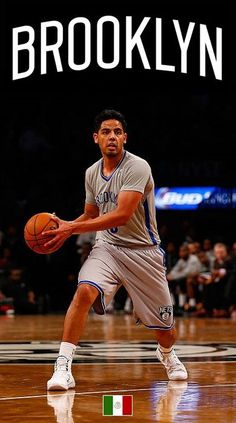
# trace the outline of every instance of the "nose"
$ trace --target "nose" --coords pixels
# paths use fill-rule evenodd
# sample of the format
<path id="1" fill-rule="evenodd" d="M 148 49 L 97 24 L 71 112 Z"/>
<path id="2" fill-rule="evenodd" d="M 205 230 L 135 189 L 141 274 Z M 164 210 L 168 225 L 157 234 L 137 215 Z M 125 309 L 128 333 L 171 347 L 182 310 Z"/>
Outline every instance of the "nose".
<path id="1" fill-rule="evenodd" d="M 114 131 L 112 130 L 109 135 L 109 139 L 115 139 L 116 137 L 116 135 Z"/>

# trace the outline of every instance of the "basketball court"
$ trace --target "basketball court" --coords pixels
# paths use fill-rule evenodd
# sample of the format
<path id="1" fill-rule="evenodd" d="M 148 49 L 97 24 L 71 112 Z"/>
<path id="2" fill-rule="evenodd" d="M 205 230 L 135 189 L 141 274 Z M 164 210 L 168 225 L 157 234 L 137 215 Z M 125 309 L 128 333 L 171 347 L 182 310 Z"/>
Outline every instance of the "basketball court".
<path id="1" fill-rule="evenodd" d="M 188 381 L 168 381 L 162 365 L 155 360 L 155 345 L 151 331 L 143 327 L 136 327 L 132 315 L 109 315 L 101 317 L 91 313 L 86 330 L 77 351 L 73 366 L 73 373 L 76 380 L 76 388 L 67 392 L 46 392 L 46 380 L 51 377 L 54 361 L 57 355 L 64 317 L 63 315 L 23 316 L 0 316 L 1 341 L 0 346 L 0 367 L 1 371 L 0 398 L 0 423 L 39 422 L 55 423 L 98 422 L 109 422 L 112 417 L 103 415 L 103 395 L 133 395 L 133 416 L 114 416 L 115 421 L 130 422 L 199 422 L 203 423 L 211 421 L 229 423 L 236 423 L 236 350 L 235 321 L 231 319 L 216 319 L 176 318 L 178 334 L 177 353 L 188 369 L 189 377 Z"/>

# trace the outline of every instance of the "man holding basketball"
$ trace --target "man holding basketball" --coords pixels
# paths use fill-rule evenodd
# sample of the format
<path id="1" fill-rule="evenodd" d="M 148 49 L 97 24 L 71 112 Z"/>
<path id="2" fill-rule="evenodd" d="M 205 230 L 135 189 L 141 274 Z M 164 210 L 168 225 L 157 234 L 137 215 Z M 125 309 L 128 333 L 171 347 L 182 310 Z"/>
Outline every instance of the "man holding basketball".
<path id="1" fill-rule="evenodd" d="M 121 285 L 126 288 L 132 300 L 137 321 L 153 330 L 158 344 L 156 354 L 158 359 L 164 366 L 170 380 L 187 380 L 187 371 L 174 352 L 173 345 L 176 339 L 176 331 L 174 325 L 173 308 L 167 282 L 164 261 L 164 254 L 161 248 L 155 217 L 154 183 L 150 166 L 145 160 L 123 149 L 127 140 L 126 123 L 122 114 L 114 110 L 104 110 L 95 118 L 94 141 L 101 150 L 102 158 L 86 170 L 85 183 L 86 195 L 84 213 L 78 218 L 70 222 L 55 218 L 59 225 L 58 229 L 46 231 L 45 234 L 55 235 L 53 239 L 44 245 L 49 248 L 55 248 L 72 235 L 87 232 L 97 231 L 96 241 L 92 251 L 80 270 L 77 290 L 65 316 L 63 335 L 52 378 L 47 383 L 47 390 L 66 390 L 75 386 L 75 382 L 71 372 L 73 356 L 83 330 L 91 307 L 99 314 L 104 314 L 107 306 Z"/>

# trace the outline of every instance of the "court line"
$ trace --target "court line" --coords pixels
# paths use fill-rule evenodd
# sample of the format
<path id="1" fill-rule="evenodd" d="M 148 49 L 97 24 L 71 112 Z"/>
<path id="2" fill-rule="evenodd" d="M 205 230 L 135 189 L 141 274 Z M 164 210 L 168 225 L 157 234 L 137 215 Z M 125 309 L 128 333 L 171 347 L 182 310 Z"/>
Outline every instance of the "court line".
<path id="1" fill-rule="evenodd" d="M 77 365 L 81 366 L 82 365 L 97 365 L 95 366 L 104 365 L 102 366 L 111 365 L 131 365 L 129 364 L 136 365 L 138 364 L 143 365 L 157 365 L 162 364 L 157 361 L 158 362 L 134 362 L 136 361 L 128 362 L 108 362 L 110 363 L 104 362 L 78 362 L 74 361 L 73 366 Z M 204 361 L 185 361 L 181 356 L 181 359 L 186 365 L 191 364 L 226 364 L 230 363 L 231 364 L 236 362 L 236 360 L 235 359 L 231 360 L 224 360 L 218 361 L 214 360 L 210 361 L 208 359 Z M 41 363 L 33 362 L 29 362 L 31 363 L 23 362 L 0 362 L 0 366 L 4 366 L 9 365 L 14 366 L 18 365 L 26 366 L 24 365 L 31 366 L 44 366 L 48 365 L 49 366 L 54 364 L 54 361 L 50 362 Z M 229 357 L 231 356 L 226 356 Z"/>
<path id="2" fill-rule="evenodd" d="M 75 395 L 76 396 L 83 396 L 99 394 L 115 393 L 128 392 L 150 391 L 155 391 L 155 388 L 136 388 L 132 389 L 133 388 L 129 389 L 110 390 L 98 391 L 93 391 L 81 392 L 61 391 L 57 394 L 53 394 L 52 396 L 58 396 L 65 395 L 65 394 L 69 396 Z M 236 387 L 236 383 L 222 384 L 220 384 L 198 385 L 197 383 L 194 384 L 189 384 L 188 387 L 190 389 L 194 388 L 198 389 L 201 388 L 232 387 Z M 43 394 L 41 395 L 26 396 L 10 397 L 6 397 L 0 398 L 0 401 L 6 401 L 15 400 L 28 399 L 47 398 L 48 394 Z M 164 382 L 160 382 L 161 385 L 165 384 L 167 388 L 168 381 Z"/>
<path id="3" fill-rule="evenodd" d="M 85 395 L 104 394 L 114 392 L 118 393 L 121 392 L 125 392 L 144 391 L 149 391 L 154 389 L 152 388 L 137 388 L 133 389 L 127 389 L 98 391 L 77 392 L 60 391 L 60 393 L 52 395 L 55 396 L 59 396 L 64 394 L 73 395 L 81 396 Z M 42 398 L 46 397 L 47 399 L 48 394 L 41 394 L 43 395 L 28 396 L 10 397 L 6 397 L 0 398 L 0 401 L 14 400 L 25 399 Z"/>

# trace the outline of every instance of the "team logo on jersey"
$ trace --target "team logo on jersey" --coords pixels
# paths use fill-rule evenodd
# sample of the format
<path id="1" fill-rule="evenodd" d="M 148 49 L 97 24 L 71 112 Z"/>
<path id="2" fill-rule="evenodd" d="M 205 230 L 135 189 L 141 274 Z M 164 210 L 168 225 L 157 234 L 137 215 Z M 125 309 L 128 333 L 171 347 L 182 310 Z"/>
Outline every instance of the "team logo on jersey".
<path id="1" fill-rule="evenodd" d="M 118 194 L 115 193 L 111 191 L 105 191 L 98 194 L 95 199 L 98 206 L 101 205 L 103 205 L 105 203 L 110 203 L 117 204 L 117 202 Z"/>
<path id="2" fill-rule="evenodd" d="M 173 306 L 162 306 L 158 308 L 160 309 L 159 310 L 160 316 L 163 321 L 167 321 L 172 314 L 173 312 Z"/>

